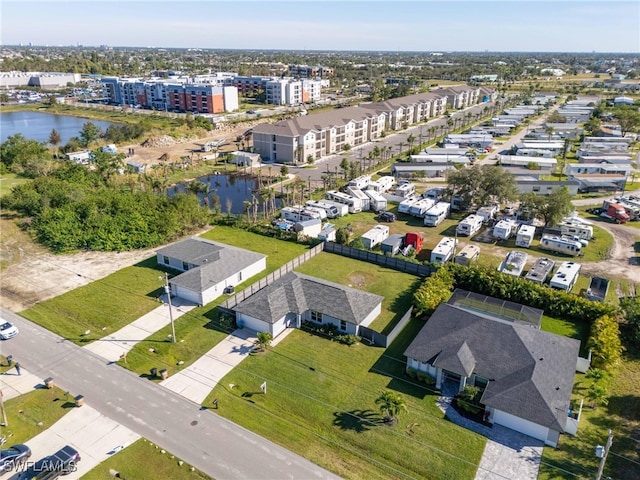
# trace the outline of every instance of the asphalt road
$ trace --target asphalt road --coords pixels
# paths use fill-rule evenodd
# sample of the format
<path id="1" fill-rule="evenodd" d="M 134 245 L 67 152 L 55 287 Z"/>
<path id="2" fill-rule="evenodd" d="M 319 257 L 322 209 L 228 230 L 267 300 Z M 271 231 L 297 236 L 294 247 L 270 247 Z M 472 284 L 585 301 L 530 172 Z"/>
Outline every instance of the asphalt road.
<path id="1" fill-rule="evenodd" d="M 158 385 L 114 364 L 109 364 L 90 352 L 3 308 L 2 317 L 18 326 L 20 334 L 2 344 L 2 354 L 11 354 L 23 367 L 41 378 L 53 377 L 55 384 L 74 395 L 83 394 L 86 403 L 105 415 L 153 442 L 217 480 L 232 479 L 335 479 L 339 477 L 243 428 Z"/>

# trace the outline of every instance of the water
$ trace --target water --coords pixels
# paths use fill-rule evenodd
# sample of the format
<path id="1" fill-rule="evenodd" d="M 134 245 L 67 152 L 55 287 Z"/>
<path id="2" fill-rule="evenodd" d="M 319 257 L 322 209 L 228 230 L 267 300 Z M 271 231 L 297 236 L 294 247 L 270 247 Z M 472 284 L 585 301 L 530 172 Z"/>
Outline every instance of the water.
<path id="1" fill-rule="evenodd" d="M 0 113 L 0 142 L 4 142 L 8 137 L 18 133 L 22 134 L 25 138 L 42 142 L 48 142 L 52 129 L 56 129 L 62 138 L 61 145 L 66 144 L 72 137 L 77 136 L 85 123 L 91 121 L 104 132 L 112 124 L 111 122 L 92 120 L 70 116 L 29 111 Z"/>
<path id="2" fill-rule="evenodd" d="M 219 208 L 222 213 L 228 213 L 228 201 L 231 206 L 230 213 L 235 214 L 245 213 L 244 208 L 244 201 L 251 201 L 254 194 L 259 203 L 259 211 L 262 211 L 262 203 L 257 191 L 258 181 L 253 177 L 225 175 L 210 175 L 198 178 L 197 180 L 209 185 L 208 206 L 214 207 L 212 200 L 213 195 L 217 195 L 219 199 Z M 188 183 L 182 183 L 168 189 L 167 193 L 170 198 L 177 192 L 188 192 Z M 204 205 L 205 194 L 198 194 Z M 276 208 L 280 208 L 280 200 L 276 198 Z"/>

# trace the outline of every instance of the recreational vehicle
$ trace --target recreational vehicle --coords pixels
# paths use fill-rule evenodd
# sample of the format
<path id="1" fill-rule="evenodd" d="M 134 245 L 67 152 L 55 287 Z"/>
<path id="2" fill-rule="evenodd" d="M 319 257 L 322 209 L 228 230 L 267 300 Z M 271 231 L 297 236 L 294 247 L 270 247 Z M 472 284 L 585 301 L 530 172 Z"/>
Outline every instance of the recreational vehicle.
<path id="1" fill-rule="evenodd" d="M 506 240 L 510 238 L 516 230 L 517 226 L 516 224 L 510 221 L 506 220 L 500 220 L 494 227 L 492 233 L 494 237 L 504 240 Z"/>
<path id="2" fill-rule="evenodd" d="M 323 227 L 321 231 L 318 235 L 318 239 L 329 242 L 335 242 L 336 238 L 336 229 L 334 224 L 326 223 Z"/>
<path id="3" fill-rule="evenodd" d="M 353 179 L 348 182 L 348 186 L 357 188 L 358 189 L 362 190 L 366 188 L 367 186 L 371 181 L 371 176 L 367 175 L 363 175 Z"/>
<path id="4" fill-rule="evenodd" d="M 521 275 L 525 267 L 528 256 L 526 253 L 519 251 L 511 251 L 506 257 L 504 261 L 501 264 L 498 269 L 500 272 L 518 277 Z"/>
<path id="5" fill-rule="evenodd" d="M 293 206 L 291 207 L 286 207 L 281 210 L 281 217 L 286 220 L 296 222 L 304 221 L 314 219 L 320 219 L 320 215 L 317 211 L 313 211 L 301 206 Z"/>
<path id="6" fill-rule="evenodd" d="M 346 193 L 350 195 L 355 198 L 359 199 L 361 203 L 363 212 L 370 210 L 370 197 L 365 194 L 363 190 L 350 186 L 346 186 Z"/>
<path id="7" fill-rule="evenodd" d="M 363 208 L 362 203 L 360 199 L 346 194 L 338 191 L 329 191 L 325 194 L 325 198 L 334 202 L 341 203 L 348 206 L 349 213 L 357 213 L 361 212 Z"/>
<path id="8" fill-rule="evenodd" d="M 570 262 L 563 262 L 560 266 L 555 274 L 552 278 L 549 285 L 553 288 L 564 290 L 568 292 L 573 288 L 579 276 L 579 272 L 581 268 L 581 264 Z"/>
<path id="9" fill-rule="evenodd" d="M 440 241 L 432 251 L 430 258 L 430 262 L 435 263 L 445 263 L 452 259 L 455 253 L 456 241 L 453 237 L 443 237 Z"/>
<path id="10" fill-rule="evenodd" d="M 571 220 L 567 220 L 562 222 L 558 226 L 562 235 L 575 236 L 581 239 L 587 240 L 591 240 L 593 237 L 593 227 L 587 224 L 579 222 L 572 222 Z"/>
<path id="11" fill-rule="evenodd" d="M 396 234 L 388 236 L 388 238 L 381 242 L 381 251 L 386 255 L 392 256 L 398 254 L 403 247 L 404 239 L 404 235 Z"/>
<path id="12" fill-rule="evenodd" d="M 366 232 L 362 235 L 361 240 L 365 248 L 371 249 L 373 248 L 389 237 L 389 227 L 385 225 L 376 225 L 375 227 Z"/>
<path id="13" fill-rule="evenodd" d="M 326 213 L 327 218 L 333 219 L 339 216 L 338 210 L 335 205 L 332 205 L 326 202 L 320 201 L 310 200 L 306 202 L 306 207 L 312 207 L 316 209 L 323 209 Z"/>
<path id="14" fill-rule="evenodd" d="M 434 201 L 430 199 L 421 199 L 410 206 L 409 214 L 419 218 L 423 218 L 426 212 L 434 205 Z"/>
<path id="15" fill-rule="evenodd" d="M 463 265 L 467 265 L 471 264 L 474 260 L 478 258 L 480 251 L 478 247 L 472 244 L 468 244 L 455 256 L 454 263 Z"/>
<path id="16" fill-rule="evenodd" d="M 371 190 L 367 189 L 368 190 L 364 190 L 365 195 L 369 197 L 370 201 L 370 209 L 376 212 L 385 211 L 388 204 L 386 198 L 380 193 L 375 190 Z"/>
<path id="17" fill-rule="evenodd" d="M 385 193 L 391 189 L 395 183 L 395 178 L 391 176 L 382 176 L 378 180 L 369 182 L 365 190 L 372 190 L 377 192 L 381 194 Z"/>
<path id="18" fill-rule="evenodd" d="M 476 233 L 482 228 L 483 220 L 479 215 L 471 214 L 464 219 L 457 225 L 456 230 L 459 235 L 468 236 L 472 236 Z"/>
<path id="19" fill-rule="evenodd" d="M 551 273 L 555 265 L 555 261 L 545 257 L 536 260 L 536 261 L 526 275 L 524 278 L 535 283 L 543 284 Z"/>
<path id="20" fill-rule="evenodd" d="M 450 206 L 449 202 L 439 202 L 426 211 L 424 218 L 424 226 L 436 226 L 446 219 L 448 215 L 450 210 Z"/>
<path id="21" fill-rule="evenodd" d="M 580 255 L 581 251 L 582 245 L 579 241 L 569 239 L 555 236 L 544 235 L 540 241 L 539 248 L 541 249 L 574 256 Z"/>
<path id="22" fill-rule="evenodd" d="M 415 185 L 411 183 L 404 183 L 398 185 L 395 190 L 395 195 L 401 197 L 405 198 L 412 197 L 415 193 Z"/>
<path id="23" fill-rule="evenodd" d="M 444 196 L 446 189 L 443 187 L 435 187 L 425 191 L 422 195 L 423 198 L 428 198 L 433 200 L 437 202 L 441 201 L 444 197 Z"/>
<path id="24" fill-rule="evenodd" d="M 527 248 L 531 246 L 533 240 L 535 235 L 536 229 L 534 226 L 522 224 L 517 232 L 516 241 L 516 246 L 523 247 Z"/>
<path id="25" fill-rule="evenodd" d="M 308 210 L 317 212 L 320 216 L 320 219 L 323 220 L 327 218 L 327 213 L 325 209 L 318 207 L 313 206 L 305 205 L 305 208 Z"/>
<path id="26" fill-rule="evenodd" d="M 335 208 L 337 212 L 337 217 L 341 217 L 346 216 L 349 212 L 349 208 L 347 204 L 345 204 L 326 199 L 325 200 L 321 200 L 322 203 Z"/>
<path id="27" fill-rule="evenodd" d="M 402 213 L 409 214 L 411 206 L 415 203 L 419 201 L 421 199 L 418 197 L 409 197 L 399 203 L 398 209 L 398 213 Z"/>
<path id="28" fill-rule="evenodd" d="M 499 207 L 496 205 L 491 205 L 489 206 L 483 206 L 477 210 L 476 215 L 482 216 L 484 223 L 495 218 L 499 211 Z"/>

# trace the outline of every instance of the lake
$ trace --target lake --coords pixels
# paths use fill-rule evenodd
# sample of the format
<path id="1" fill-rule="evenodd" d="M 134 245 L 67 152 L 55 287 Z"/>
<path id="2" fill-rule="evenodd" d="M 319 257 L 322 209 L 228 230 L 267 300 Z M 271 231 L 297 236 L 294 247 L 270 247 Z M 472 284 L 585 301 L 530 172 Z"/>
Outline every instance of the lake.
<path id="1" fill-rule="evenodd" d="M 10 136 L 20 133 L 26 138 L 42 142 L 48 142 L 51 131 L 55 128 L 59 133 L 62 140 L 60 145 L 66 144 L 72 137 L 77 136 L 85 123 L 91 121 L 104 132 L 113 123 L 104 121 L 100 121 L 70 116 L 29 111 L 21 111 L 17 112 L 4 112 L 0 113 L 0 142 L 3 142 Z"/>

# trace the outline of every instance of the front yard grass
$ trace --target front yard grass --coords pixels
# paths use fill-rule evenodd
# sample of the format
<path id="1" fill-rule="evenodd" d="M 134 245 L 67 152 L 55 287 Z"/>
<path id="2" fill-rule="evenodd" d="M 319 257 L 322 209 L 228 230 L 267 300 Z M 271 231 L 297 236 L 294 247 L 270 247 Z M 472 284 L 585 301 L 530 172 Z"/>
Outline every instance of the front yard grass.
<path id="1" fill-rule="evenodd" d="M 114 478 L 112 471 L 117 472 L 120 479 L 139 479 L 143 478 L 150 479 L 192 480 L 200 480 L 211 479 L 207 475 L 185 464 L 179 465 L 180 460 L 168 452 L 162 453 L 162 449 L 147 440 L 143 437 L 100 464 L 84 475 L 81 480 L 102 480 Z"/>
<path id="2" fill-rule="evenodd" d="M 435 404 L 438 394 L 425 385 L 414 382 L 404 373 L 406 364 L 403 352 L 423 325 L 423 321 L 413 319 L 388 350 L 358 344 L 351 347 L 296 329 L 276 347 L 264 353 L 251 355 L 222 380 L 202 404 L 209 407 L 215 397 L 219 406 L 217 413 L 297 453 L 345 478 L 356 479 L 400 479 L 413 478 L 436 479 L 473 479 L 484 448 L 485 438 L 448 422 Z M 384 425 L 375 400 L 385 388 L 401 392 L 409 409 L 394 427 Z M 260 392 L 260 385 L 267 381 L 267 395 Z"/>

